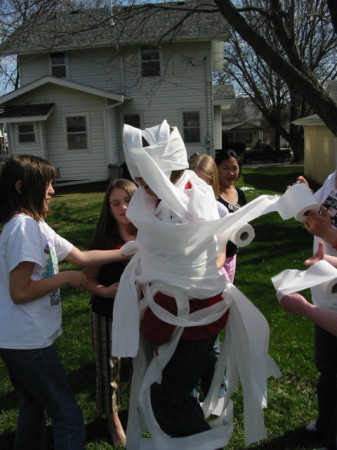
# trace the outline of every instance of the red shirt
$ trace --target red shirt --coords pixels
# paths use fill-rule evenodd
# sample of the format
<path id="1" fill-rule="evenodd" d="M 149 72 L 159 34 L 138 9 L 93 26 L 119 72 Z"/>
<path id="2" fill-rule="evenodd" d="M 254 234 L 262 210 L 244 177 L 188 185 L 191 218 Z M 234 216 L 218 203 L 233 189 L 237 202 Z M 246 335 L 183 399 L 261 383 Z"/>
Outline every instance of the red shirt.
<path id="1" fill-rule="evenodd" d="M 171 339 L 175 326 L 167 323 L 158 318 L 152 311 L 150 308 L 147 308 L 141 322 L 141 330 L 145 338 L 154 345 L 161 345 L 167 342 Z M 188 327 L 185 328 L 180 339 L 189 340 L 199 340 L 209 338 L 219 333 L 225 326 L 227 322 L 229 313 L 229 309 L 217 320 L 207 325 Z M 155 302 L 171 313 L 177 316 L 177 306 L 174 298 L 158 291 L 154 297 Z M 221 293 L 213 297 L 206 299 L 193 299 L 189 300 L 190 308 L 190 313 L 206 308 L 222 300 L 222 293 Z"/>
<path id="2" fill-rule="evenodd" d="M 167 323 L 158 318 L 152 311 L 150 308 L 147 308 L 143 316 L 141 323 L 141 330 L 145 338 L 154 345 L 162 345 L 171 339 L 175 326 Z M 207 325 L 188 327 L 185 328 L 180 339 L 189 340 L 199 340 L 209 338 L 219 333 L 225 326 L 227 322 L 229 313 L 229 308 L 219 319 L 214 322 Z M 206 299 L 189 299 L 190 313 L 206 308 L 222 300 L 222 293 L 221 293 L 213 297 Z M 177 316 L 177 306 L 174 298 L 158 291 L 154 297 L 155 302 L 171 313 Z M 191 189 L 192 185 L 189 181 L 185 184 L 185 189 Z"/>

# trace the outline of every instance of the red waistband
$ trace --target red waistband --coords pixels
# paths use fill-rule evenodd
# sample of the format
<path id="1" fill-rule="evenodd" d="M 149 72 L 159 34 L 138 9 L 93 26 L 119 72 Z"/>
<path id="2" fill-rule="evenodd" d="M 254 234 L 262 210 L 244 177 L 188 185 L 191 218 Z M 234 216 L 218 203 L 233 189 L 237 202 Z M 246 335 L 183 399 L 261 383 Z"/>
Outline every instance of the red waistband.
<path id="1" fill-rule="evenodd" d="M 153 344 L 156 345 L 162 345 L 170 340 L 175 327 L 175 326 L 167 323 L 158 318 L 149 307 L 145 312 L 141 324 L 141 330 L 145 338 Z M 207 339 L 217 334 L 225 327 L 229 313 L 228 309 L 219 319 L 214 322 L 207 325 L 187 327 L 183 331 L 181 339 L 192 340 Z M 206 308 L 221 301 L 223 297 L 221 292 L 215 296 L 205 299 L 189 299 L 190 313 Z M 177 315 L 177 306 L 174 297 L 169 296 L 161 292 L 157 292 L 154 298 L 155 302 L 172 314 Z"/>

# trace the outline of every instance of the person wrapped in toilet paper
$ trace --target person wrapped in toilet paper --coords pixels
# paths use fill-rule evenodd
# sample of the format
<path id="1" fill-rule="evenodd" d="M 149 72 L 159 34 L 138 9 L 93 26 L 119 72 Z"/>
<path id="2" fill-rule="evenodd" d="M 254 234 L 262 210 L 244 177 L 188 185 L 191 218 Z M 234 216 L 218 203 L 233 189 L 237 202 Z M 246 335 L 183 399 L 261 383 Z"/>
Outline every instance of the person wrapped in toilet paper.
<path id="1" fill-rule="evenodd" d="M 212 189 L 193 172 L 189 171 L 186 150 L 177 128 L 171 128 L 164 120 L 160 125 L 142 131 L 125 124 L 123 133 L 125 157 L 131 176 L 140 186 L 130 202 L 127 215 L 138 230 L 137 241 L 126 245 L 123 251 L 134 255 L 122 277 L 115 301 L 113 333 L 113 356 L 134 356 L 134 374 L 131 391 L 127 435 L 127 445 L 130 449 L 153 448 L 194 448 L 210 450 L 226 445 L 232 430 L 230 398 L 225 399 L 226 409 L 220 418 L 219 427 L 212 429 L 206 419 L 212 401 L 212 391 L 218 393 L 226 361 L 230 359 L 228 346 L 224 345 L 222 361 L 215 375 L 215 381 L 205 402 L 209 407 L 203 410 L 192 393 L 206 366 L 216 336 L 227 322 L 232 296 L 229 292 L 226 277 L 219 273 L 215 263 L 218 247 L 213 224 L 220 221 L 215 198 Z M 249 441 L 266 437 L 260 414 L 255 412 L 265 406 L 264 401 L 266 372 L 261 361 L 266 359 L 269 336 L 266 323 L 250 305 L 248 315 L 253 324 L 255 316 L 260 325 L 251 327 L 263 338 L 251 339 L 258 347 L 258 359 L 252 349 L 244 360 L 253 359 L 259 367 L 247 374 L 245 386 L 251 382 L 258 389 L 249 389 L 251 397 L 245 403 L 252 406 L 254 411 L 249 414 L 252 422 L 252 435 Z M 229 392 L 232 391 L 239 368 L 233 366 L 233 376 Z M 141 433 L 146 430 L 151 432 L 152 440 L 141 440 Z M 252 372 L 262 379 L 262 383 L 256 381 Z M 244 319 L 237 313 L 237 323 Z"/>

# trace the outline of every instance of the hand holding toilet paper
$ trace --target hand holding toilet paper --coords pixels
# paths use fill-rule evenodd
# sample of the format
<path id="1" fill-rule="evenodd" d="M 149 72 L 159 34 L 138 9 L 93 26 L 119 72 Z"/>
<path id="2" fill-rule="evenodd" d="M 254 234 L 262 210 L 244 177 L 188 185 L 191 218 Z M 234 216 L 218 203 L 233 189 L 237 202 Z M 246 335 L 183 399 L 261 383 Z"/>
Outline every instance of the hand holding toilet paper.
<path id="1" fill-rule="evenodd" d="M 285 295 L 316 286 L 322 291 L 325 297 L 330 298 L 337 298 L 337 269 L 326 261 L 320 260 L 306 270 L 302 271 L 292 269 L 288 269 L 273 277 L 272 281 L 276 291 L 277 298 L 280 300 Z"/>
<path id="2" fill-rule="evenodd" d="M 318 212 L 320 208 L 320 204 L 318 203 L 310 189 L 306 184 L 302 183 L 297 183 L 287 189 L 287 190 L 280 198 L 277 204 L 277 209 L 280 215 L 284 219 L 288 219 L 292 217 L 299 221 L 304 222 L 306 218 L 307 213 L 311 210 Z"/>

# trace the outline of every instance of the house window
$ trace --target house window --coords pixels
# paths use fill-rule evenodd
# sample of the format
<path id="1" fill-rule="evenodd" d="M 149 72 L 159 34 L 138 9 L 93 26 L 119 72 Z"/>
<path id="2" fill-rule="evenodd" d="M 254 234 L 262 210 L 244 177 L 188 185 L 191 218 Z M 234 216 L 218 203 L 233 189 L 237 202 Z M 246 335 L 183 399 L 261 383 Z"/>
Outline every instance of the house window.
<path id="1" fill-rule="evenodd" d="M 33 143 L 36 142 L 35 133 L 33 124 L 19 124 L 18 127 L 18 142 L 21 144 L 29 143 Z"/>
<path id="2" fill-rule="evenodd" d="M 66 116 L 66 128 L 67 146 L 68 150 L 88 150 L 88 117 L 85 115 L 76 115 L 72 116 Z"/>
<path id="3" fill-rule="evenodd" d="M 158 47 L 145 46 L 141 46 L 141 73 L 142 77 L 160 76 L 160 55 Z"/>
<path id="4" fill-rule="evenodd" d="M 200 143 L 201 139 L 200 138 L 200 117 L 199 112 L 186 112 L 184 113 L 183 114 L 183 123 L 184 137 L 184 141 L 187 143 Z"/>
<path id="5" fill-rule="evenodd" d="M 141 128 L 141 122 L 140 115 L 138 114 L 124 114 L 124 124 L 130 125 L 137 128 Z"/>
<path id="6" fill-rule="evenodd" d="M 67 74 L 66 67 L 66 61 L 65 54 L 63 53 L 53 53 L 50 55 L 51 73 L 52 75 L 59 78 L 65 78 Z"/>

